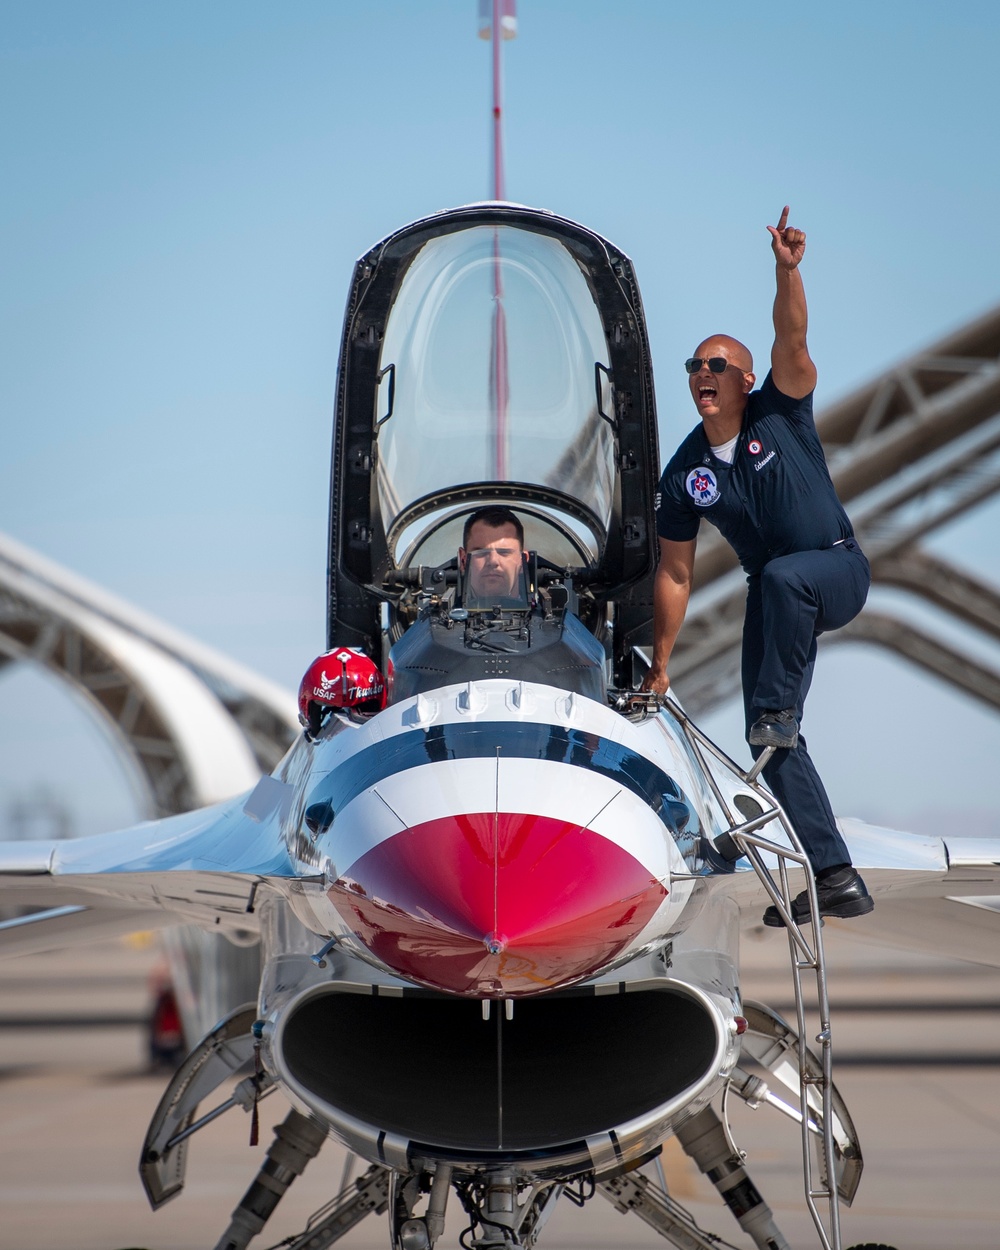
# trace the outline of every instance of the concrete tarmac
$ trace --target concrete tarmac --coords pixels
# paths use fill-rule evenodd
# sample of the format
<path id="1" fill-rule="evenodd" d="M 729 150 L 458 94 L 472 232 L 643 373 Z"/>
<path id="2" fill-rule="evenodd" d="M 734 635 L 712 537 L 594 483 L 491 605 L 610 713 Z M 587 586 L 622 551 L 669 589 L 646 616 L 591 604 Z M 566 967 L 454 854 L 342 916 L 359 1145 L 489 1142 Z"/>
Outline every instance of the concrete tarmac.
<path id="1" fill-rule="evenodd" d="M 195 1136 L 189 1148 L 187 1188 L 158 1213 L 150 1212 L 136 1174 L 140 1143 L 167 1078 L 148 1072 L 141 1021 L 149 1002 L 148 980 L 156 949 L 122 942 L 0 963 L 0 1247 L 4 1250 L 212 1250 L 252 1177 L 287 1106 L 279 1093 L 261 1104 L 261 1147 L 248 1147 L 249 1117 L 233 1110 Z M 1000 971 L 865 947 L 860 922 L 825 929 L 830 970 L 836 1080 L 859 1131 L 866 1167 L 854 1208 L 842 1212 L 843 1247 L 871 1241 L 906 1250 L 999 1250 L 1000 1144 Z M 752 1112 L 741 1104 L 733 1112 L 734 1138 L 747 1153 L 747 1168 L 795 1250 L 819 1246 L 802 1198 L 799 1129 L 768 1107 Z M 598 1195 L 581 1210 L 563 1200 L 540 1240 L 541 1249 L 653 1247 L 668 1244 L 633 1216 L 622 1216 Z M 338 1190 L 346 1155 L 332 1140 L 290 1192 L 257 1242 L 262 1250 L 301 1230 L 310 1214 Z M 675 1142 L 663 1154 L 669 1188 L 702 1225 L 742 1250 L 752 1245 Z M 769 933 L 744 944 L 744 992 L 791 1016 L 787 947 L 781 934 Z M 357 1250 L 388 1245 L 385 1217 L 370 1216 L 339 1244 Z M 453 1199 L 441 1250 L 454 1250 L 465 1221 Z"/>

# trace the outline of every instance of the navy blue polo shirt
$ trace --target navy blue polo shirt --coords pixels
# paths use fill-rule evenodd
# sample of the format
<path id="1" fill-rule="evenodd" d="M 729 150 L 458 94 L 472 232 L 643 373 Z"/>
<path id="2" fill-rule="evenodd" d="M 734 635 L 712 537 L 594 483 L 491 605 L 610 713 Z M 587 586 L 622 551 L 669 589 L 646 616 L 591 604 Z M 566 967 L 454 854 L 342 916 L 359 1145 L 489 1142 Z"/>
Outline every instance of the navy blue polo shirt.
<path id="1" fill-rule="evenodd" d="M 833 486 L 813 418 L 812 393 L 801 399 L 789 398 L 776 388 L 769 371 L 760 388 L 749 395 L 732 465 L 713 456 L 701 423 L 686 437 L 666 467 L 660 481 L 656 503 L 658 535 L 667 540 L 688 541 L 696 537 L 702 518 L 716 526 L 735 551 L 747 575 L 757 575 L 769 560 L 794 552 L 826 549 L 854 533 Z"/>

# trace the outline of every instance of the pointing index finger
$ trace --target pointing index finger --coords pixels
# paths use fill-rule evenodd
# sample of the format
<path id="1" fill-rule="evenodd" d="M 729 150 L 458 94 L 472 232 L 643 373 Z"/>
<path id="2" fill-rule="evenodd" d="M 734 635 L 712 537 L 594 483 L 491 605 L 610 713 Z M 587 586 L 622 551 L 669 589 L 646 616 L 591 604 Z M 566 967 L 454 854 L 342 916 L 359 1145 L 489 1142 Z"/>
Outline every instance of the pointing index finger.
<path id="1" fill-rule="evenodd" d="M 776 228 L 779 234 L 784 231 L 786 226 L 789 212 L 789 206 L 785 204 Z"/>

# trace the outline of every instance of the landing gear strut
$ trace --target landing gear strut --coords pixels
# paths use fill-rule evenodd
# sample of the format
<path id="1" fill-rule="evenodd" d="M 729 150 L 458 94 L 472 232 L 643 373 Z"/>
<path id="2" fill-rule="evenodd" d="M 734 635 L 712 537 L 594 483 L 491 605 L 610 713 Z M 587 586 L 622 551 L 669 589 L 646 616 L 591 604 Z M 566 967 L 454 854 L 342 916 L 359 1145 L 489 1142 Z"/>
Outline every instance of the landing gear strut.
<path id="1" fill-rule="evenodd" d="M 309 1161 L 317 1155 L 327 1136 L 326 1130 L 313 1120 L 292 1109 L 282 1123 L 275 1128 L 275 1138 L 257 1175 L 238 1207 L 234 1211 L 230 1225 L 216 1246 L 215 1250 L 244 1250 L 252 1238 L 259 1233 L 293 1181 L 303 1172 Z"/>
<path id="2" fill-rule="evenodd" d="M 487 1172 L 482 1181 L 468 1182 L 456 1185 L 457 1192 L 472 1222 L 468 1232 L 472 1234 L 467 1243 L 474 1250 L 508 1250 L 512 1247 L 534 1248 L 538 1236 L 564 1188 L 559 1183 L 542 1183 L 526 1186 L 510 1172 Z"/>
<path id="3" fill-rule="evenodd" d="M 678 1130 L 677 1137 L 685 1151 L 712 1182 L 743 1230 L 761 1250 L 790 1250 L 789 1245 L 775 1225 L 772 1212 L 762 1198 L 739 1160 L 734 1158 L 721 1121 L 711 1107 L 706 1107 Z"/>

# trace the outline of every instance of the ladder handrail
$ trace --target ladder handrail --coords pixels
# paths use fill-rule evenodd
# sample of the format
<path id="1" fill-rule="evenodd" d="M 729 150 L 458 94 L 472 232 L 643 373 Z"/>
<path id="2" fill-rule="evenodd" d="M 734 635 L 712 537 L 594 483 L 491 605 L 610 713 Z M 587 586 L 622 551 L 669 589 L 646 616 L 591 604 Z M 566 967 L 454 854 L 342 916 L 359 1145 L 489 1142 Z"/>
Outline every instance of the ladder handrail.
<path id="1" fill-rule="evenodd" d="M 803 869 L 813 919 L 820 915 L 815 881 L 810 862 L 786 813 L 757 779 L 761 768 L 775 748 L 768 748 L 749 772 L 741 768 L 699 730 L 670 695 L 662 698 L 661 707 L 676 720 L 698 762 L 729 825 L 728 836 L 749 861 L 784 922 L 788 939 L 796 1012 L 804 1192 L 807 1206 L 824 1250 L 841 1250 L 839 1197 L 836 1180 L 833 1129 L 832 1035 L 821 922 L 812 924 L 814 939 L 811 947 L 792 917 L 788 869 L 789 863 Z M 762 812 L 749 819 L 736 819 L 705 760 L 703 748 L 750 789 L 762 804 Z M 821 1081 L 808 1076 L 805 1007 L 801 974 L 808 969 L 814 971 L 820 1031 L 815 1040 L 821 1045 Z M 810 1128 L 810 1092 L 819 1084 L 822 1119 L 819 1150 L 823 1184 L 814 1185 L 812 1148 L 816 1135 Z M 789 841 L 788 847 L 757 834 L 757 830 L 777 819 Z M 777 857 L 779 885 L 775 884 L 761 854 L 767 852 Z M 827 1200 L 829 1229 L 825 1224 L 816 1202 Z"/>

